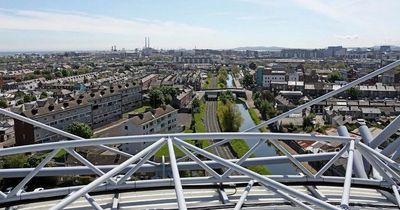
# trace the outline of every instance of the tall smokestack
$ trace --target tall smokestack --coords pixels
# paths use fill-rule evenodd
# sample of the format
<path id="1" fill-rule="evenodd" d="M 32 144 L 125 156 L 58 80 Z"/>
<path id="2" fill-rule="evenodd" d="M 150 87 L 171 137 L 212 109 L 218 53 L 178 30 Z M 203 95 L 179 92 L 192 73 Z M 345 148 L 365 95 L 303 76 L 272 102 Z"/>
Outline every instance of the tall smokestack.
<path id="1" fill-rule="evenodd" d="M 145 37 L 145 43 L 144 48 L 147 48 L 147 37 Z"/>
<path id="2" fill-rule="evenodd" d="M 150 48 L 150 38 L 148 36 L 148 48 Z"/>

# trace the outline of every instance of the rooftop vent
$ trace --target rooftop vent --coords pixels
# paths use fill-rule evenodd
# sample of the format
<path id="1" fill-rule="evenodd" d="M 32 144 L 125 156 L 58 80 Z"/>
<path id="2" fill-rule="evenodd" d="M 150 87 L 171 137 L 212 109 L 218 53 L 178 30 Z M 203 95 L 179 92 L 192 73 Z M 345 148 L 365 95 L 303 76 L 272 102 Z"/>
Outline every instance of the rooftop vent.
<path id="1" fill-rule="evenodd" d="M 141 114 L 138 114 L 138 116 L 142 121 L 144 117 L 143 113 L 139 113 Z"/>
<path id="2" fill-rule="evenodd" d="M 35 108 L 34 107 L 31 111 L 32 115 L 36 115 L 38 112 L 39 111 Z"/>

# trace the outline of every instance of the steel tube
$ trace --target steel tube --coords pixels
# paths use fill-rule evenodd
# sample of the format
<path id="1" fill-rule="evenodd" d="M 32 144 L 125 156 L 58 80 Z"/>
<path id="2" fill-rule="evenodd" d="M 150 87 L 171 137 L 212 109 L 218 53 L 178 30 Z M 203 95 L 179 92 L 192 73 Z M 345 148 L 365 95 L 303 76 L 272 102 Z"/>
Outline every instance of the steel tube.
<path id="1" fill-rule="evenodd" d="M 343 188 L 343 193 L 341 201 L 341 208 L 345 209 L 349 209 L 349 202 L 351 186 L 351 182 L 353 171 L 353 164 L 354 154 L 355 142 L 353 141 L 351 141 L 349 146 L 348 153 L 349 153 L 347 162 L 346 169 L 345 180 Z"/>
<path id="2" fill-rule="evenodd" d="M 178 168 L 176 161 L 176 158 L 173 144 L 171 138 L 168 138 L 167 141 L 168 145 L 168 149 L 170 158 L 170 163 L 173 176 L 173 179 L 175 188 L 176 198 L 177 196 L 178 207 L 180 210 L 184 210 L 187 209 L 182 187 L 181 181 Z"/>
<path id="3" fill-rule="evenodd" d="M 73 202 L 80 197 L 84 195 L 92 190 L 102 183 L 106 181 L 118 173 L 123 169 L 130 165 L 133 162 L 139 159 L 147 153 L 150 152 L 156 148 L 161 144 L 164 143 L 164 139 L 162 138 L 148 147 L 141 151 L 137 154 L 130 158 L 102 176 L 98 178 L 82 188 L 75 192 L 70 195 L 61 201 L 55 206 L 51 208 L 51 210 L 55 210 L 62 209 L 69 205 L 69 204 Z"/>
<path id="4" fill-rule="evenodd" d="M 263 176 L 243 167 L 225 160 L 224 159 L 205 151 L 191 145 L 181 140 L 176 139 L 177 143 L 183 146 L 191 149 L 197 152 L 202 155 L 214 160 L 227 167 L 230 167 L 241 173 L 242 173 L 260 182 L 265 185 L 270 186 L 276 189 L 298 198 L 302 199 L 315 205 L 325 209 L 338 209 L 338 208 L 330 204 L 315 198 L 311 196 L 295 190 L 280 183 L 268 178 Z"/>

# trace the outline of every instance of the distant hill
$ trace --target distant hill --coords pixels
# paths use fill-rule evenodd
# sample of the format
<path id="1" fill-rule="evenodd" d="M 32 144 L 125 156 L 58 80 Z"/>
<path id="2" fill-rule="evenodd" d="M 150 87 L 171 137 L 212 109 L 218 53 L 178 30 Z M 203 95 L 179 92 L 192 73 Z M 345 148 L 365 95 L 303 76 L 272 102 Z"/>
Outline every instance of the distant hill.
<path id="1" fill-rule="evenodd" d="M 234 48 L 231 50 L 242 51 L 250 50 L 253 51 L 280 51 L 286 48 L 273 46 L 269 47 L 259 46 L 255 46 L 253 47 L 240 47 Z"/>

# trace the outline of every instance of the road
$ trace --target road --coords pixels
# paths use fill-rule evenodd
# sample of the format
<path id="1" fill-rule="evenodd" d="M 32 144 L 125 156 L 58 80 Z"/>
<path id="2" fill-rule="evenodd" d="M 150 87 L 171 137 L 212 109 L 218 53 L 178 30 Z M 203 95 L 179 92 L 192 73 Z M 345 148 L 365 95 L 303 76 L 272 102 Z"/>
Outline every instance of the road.
<path id="1" fill-rule="evenodd" d="M 207 129 L 208 132 L 221 132 L 217 119 L 217 101 L 207 101 L 206 103 L 207 107 L 206 108 L 205 125 Z M 228 145 L 223 145 L 215 148 L 215 153 L 219 156 L 226 159 L 232 159 L 236 158 L 232 153 Z M 213 141 L 217 141 L 219 140 L 215 140 Z"/>

